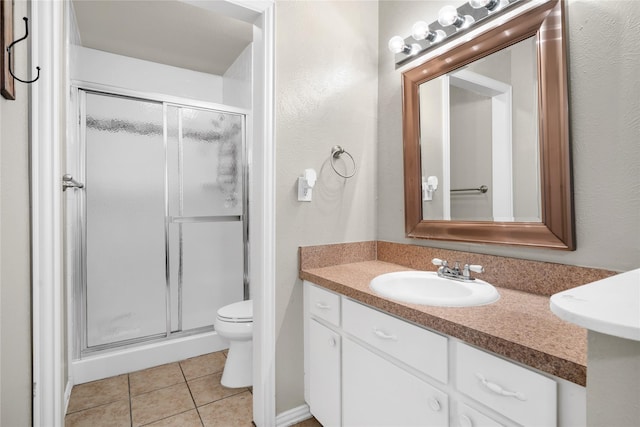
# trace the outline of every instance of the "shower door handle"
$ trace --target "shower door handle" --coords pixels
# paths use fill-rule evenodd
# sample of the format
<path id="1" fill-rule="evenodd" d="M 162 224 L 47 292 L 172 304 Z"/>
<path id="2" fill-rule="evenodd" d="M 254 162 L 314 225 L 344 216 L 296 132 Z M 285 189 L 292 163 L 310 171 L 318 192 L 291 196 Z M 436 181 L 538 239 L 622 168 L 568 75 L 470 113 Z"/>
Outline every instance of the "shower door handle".
<path id="1" fill-rule="evenodd" d="M 65 191 L 69 188 L 80 188 L 80 189 L 84 188 L 84 184 L 74 180 L 73 176 L 69 174 L 65 174 L 62 178 L 62 183 L 63 191 Z"/>

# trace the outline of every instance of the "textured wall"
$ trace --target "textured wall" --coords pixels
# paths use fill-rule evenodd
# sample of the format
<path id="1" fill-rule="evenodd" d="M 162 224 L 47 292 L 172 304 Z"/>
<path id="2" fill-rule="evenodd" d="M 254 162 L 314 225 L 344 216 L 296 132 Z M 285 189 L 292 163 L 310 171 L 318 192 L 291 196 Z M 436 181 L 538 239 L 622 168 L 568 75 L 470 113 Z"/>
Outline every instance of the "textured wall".
<path id="1" fill-rule="evenodd" d="M 386 48 L 387 39 L 396 34 L 407 35 L 416 19 L 434 20 L 438 10 L 445 3 L 441 1 L 383 1 L 379 5 L 379 63 L 378 190 L 378 239 L 452 249 L 624 271 L 640 266 L 640 81 L 637 76 L 640 65 L 640 1 L 601 1 L 571 0 L 567 6 L 571 129 L 577 240 L 577 250 L 572 252 L 406 239 L 404 235 L 404 221 L 400 73 L 395 71 L 391 53 Z"/>
<path id="2" fill-rule="evenodd" d="M 302 286 L 298 276 L 297 246 L 368 240 L 375 239 L 375 194 L 377 95 L 377 38 L 378 6 L 376 2 L 284 1 L 276 3 L 276 190 L 277 194 L 276 315 L 277 340 L 276 368 L 277 414 L 303 404 Z M 356 160 L 359 170 L 354 177 L 347 180 L 338 177 L 328 164 L 331 147 L 337 144 L 343 146 Z M 297 179 L 305 168 L 315 168 L 319 180 L 313 189 L 313 202 L 297 202 Z"/>
<path id="3" fill-rule="evenodd" d="M 30 271 L 29 174 L 28 101 L 29 87 L 16 81 L 16 101 L 10 101 L 0 98 L 0 320 L 0 426 L 26 426 L 31 424 L 31 358 Z M 27 61 L 28 49 L 18 47 L 15 56 L 15 67 L 17 76 L 28 76 Z M 24 30 L 22 17 L 27 15 L 27 2 L 15 1 L 14 26 L 17 35 Z"/>

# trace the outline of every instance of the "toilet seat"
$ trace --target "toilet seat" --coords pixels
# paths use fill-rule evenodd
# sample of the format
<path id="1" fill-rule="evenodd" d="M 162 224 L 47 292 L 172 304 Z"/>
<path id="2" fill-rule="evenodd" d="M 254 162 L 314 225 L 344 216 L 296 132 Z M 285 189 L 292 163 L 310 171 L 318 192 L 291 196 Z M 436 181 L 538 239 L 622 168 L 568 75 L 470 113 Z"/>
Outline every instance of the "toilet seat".
<path id="1" fill-rule="evenodd" d="M 253 322 L 253 307 L 252 300 L 247 300 L 228 305 L 221 308 L 217 311 L 217 316 L 220 321 L 235 323 L 246 323 Z"/>

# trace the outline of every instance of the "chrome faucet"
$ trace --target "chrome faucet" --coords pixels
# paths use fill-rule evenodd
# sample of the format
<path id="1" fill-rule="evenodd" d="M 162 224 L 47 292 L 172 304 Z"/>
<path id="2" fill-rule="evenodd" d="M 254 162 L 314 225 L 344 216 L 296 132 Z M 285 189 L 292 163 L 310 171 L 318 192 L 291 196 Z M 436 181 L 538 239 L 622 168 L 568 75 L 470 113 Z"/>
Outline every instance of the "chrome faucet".
<path id="1" fill-rule="evenodd" d="M 432 259 L 432 264 L 439 266 L 437 273 L 439 277 L 462 281 L 472 281 L 476 279 L 471 276 L 470 272 L 483 273 L 485 269 L 480 265 L 474 265 L 464 264 L 461 270 L 459 262 L 455 262 L 453 267 L 450 267 L 447 261 L 437 258 Z"/>

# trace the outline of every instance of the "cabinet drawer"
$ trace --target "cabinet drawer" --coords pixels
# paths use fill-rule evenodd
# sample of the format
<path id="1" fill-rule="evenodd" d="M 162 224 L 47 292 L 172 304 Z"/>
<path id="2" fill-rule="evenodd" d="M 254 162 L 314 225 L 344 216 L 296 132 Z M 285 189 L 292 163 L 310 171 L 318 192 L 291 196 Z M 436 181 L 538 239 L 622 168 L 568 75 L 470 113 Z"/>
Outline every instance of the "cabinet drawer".
<path id="1" fill-rule="evenodd" d="M 309 306 L 309 311 L 312 315 L 327 321 L 337 326 L 340 326 L 340 296 L 310 283 L 311 282 L 305 282 L 305 291 L 309 292 L 309 296 L 308 300 Z"/>
<path id="2" fill-rule="evenodd" d="M 343 326 L 344 331 L 443 383 L 447 383 L 448 379 L 447 370 L 447 338 L 350 300 L 343 298 L 342 314 Z"/>
<path id="3" fill-rule="evenodd" d="M 456 346 L 456 387 L 463 393 L 511 419 L 525 426 L 557 426 L 557 384 L 551 379 L 487 353 L 458 342 Z"/>

